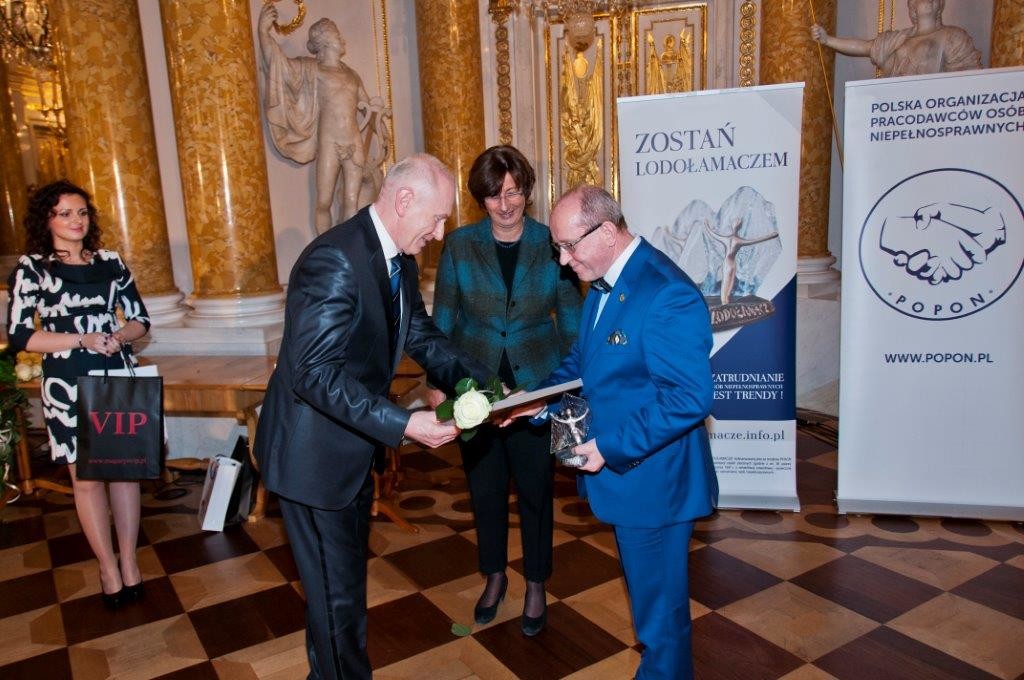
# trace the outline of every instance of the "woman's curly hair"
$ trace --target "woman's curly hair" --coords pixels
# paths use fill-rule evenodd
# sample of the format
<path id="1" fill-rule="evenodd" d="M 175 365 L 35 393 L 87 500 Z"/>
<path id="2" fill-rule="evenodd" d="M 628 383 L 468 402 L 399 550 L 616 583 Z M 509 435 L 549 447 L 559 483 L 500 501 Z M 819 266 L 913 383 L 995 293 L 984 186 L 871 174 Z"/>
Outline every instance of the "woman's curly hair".
<path id="1" fill-rule="evenodd" d="M 58 251 L 54 248 L 52 235 L 48 227 L 49 221 L 54 215 L 54 210 L 62 195 L 78 195 L 85 201 L 89 215 L 89 227 L 83 240 L 83 249 L 95 253 L 101 246 L 101 233 L 98 217 L 98 212 L 89 195 L 85 190 L 66 180 L 59 180 L 38 188 L 30 197 L 24 222 L 27 233 L 26 244 L 26 253 L 42 255 L 46 259 L 63 251 Z"/>

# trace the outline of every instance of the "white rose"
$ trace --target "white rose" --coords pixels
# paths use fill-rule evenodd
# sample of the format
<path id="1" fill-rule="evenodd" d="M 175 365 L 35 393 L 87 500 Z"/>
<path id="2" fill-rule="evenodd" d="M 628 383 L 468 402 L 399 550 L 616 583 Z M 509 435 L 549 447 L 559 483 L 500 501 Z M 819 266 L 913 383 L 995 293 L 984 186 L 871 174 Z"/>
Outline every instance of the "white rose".
<path id="1" fill-rule="evenodd" d="M 19 363 L 15 367 L 15 373 L 18 380 L 24 382 L 31 380 L 32 376 L 32 368 L 29 364 Z"/>
<path id="2" fill-rule="evenodd" d="M 487 396 L 476 390 L 469 390 L 457 398 L 453 406 L 454 418 L 457 426 L 463 430 L 474 428 L 486 420 L 490 413 L 491 406 Z"/>
<path id="3" fill-rule="evenodd" d="M 42 369 L 41 364 L 36 363 L 31 365 L 31 374 L 33 378 L 40 378 L 42 375 Z"/>

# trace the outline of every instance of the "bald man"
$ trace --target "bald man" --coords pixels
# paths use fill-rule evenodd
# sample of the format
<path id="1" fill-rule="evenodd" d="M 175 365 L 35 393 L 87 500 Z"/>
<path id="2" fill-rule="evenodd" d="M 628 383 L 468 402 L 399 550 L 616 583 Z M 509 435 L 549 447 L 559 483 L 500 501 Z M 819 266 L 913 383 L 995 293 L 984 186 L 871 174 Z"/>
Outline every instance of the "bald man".
<path id="1" fill-rule="evenodd" d="M 431 240 L 441 240 L 454 198 L 454 179 L 438 159 L 421 153 L 403 160 L 390 169 L 376 202 L 314 240 L 300 256 L 289 278 L 283 341 L 256 433 L 255 452 L 266 487 L 277 495 L 307 601 L 307 649 L 311 679 L 370 679 L 371 670 L 366 651 L 366 561 L 372 494 L 372 465 L 382 460 L 384 447 L 397 447 L 405 436 L 430 448 L 450 442 L 460 432 L 453 424 L 437 422 L 432 411 L 410 412 L 388 401 L 388 390 L 403 350 L 427 371 L 432 383 L 452 388 L 464 376 L 484 381 L 490 376 L 486 368 L 454 348 L 427 315 L 418 288 L 418 271 L 414 256 Z"/>

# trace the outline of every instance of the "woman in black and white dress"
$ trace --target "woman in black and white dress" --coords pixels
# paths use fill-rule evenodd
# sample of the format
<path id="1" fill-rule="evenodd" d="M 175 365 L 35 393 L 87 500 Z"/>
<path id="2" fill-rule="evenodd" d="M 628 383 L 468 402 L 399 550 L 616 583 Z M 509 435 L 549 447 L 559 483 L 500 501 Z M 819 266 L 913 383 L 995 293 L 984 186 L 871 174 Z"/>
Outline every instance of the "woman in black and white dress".
<path id="1" fill-rule="evenodd" d="M 84 190 L 64 180 L 43 186 L 31 197 L 25 219 L 27 255 L 22 256 L 7 282 L 10 295 L 7 330 L 11 347 L 43 354 L 42 402 L 52 459 L 69 465 L 77 513 L 84 533 L 99 563 L 103 601 L 111 609 L 142 596 L 142 579 L 135 555 L 140 519 L 140 491 L 138 481 L 116 481 L 106 482 L 77 479 L 76 470 L 77 378 L 95 369 L 124 367 L 125 357 L 130 355 L 130 343 L 148 333 L 149 319 L 133 278 L 116 252 L 100 249 L 100 232 L 94 205 Z M 121 559 L 115 557 L 109 526 L 109 514 L 113 515 Z M 119 306 L 126 322 L 122 326 L 115 311 Z M 34 318 L 38 314 L 41 329 L 36 329 Z"/>

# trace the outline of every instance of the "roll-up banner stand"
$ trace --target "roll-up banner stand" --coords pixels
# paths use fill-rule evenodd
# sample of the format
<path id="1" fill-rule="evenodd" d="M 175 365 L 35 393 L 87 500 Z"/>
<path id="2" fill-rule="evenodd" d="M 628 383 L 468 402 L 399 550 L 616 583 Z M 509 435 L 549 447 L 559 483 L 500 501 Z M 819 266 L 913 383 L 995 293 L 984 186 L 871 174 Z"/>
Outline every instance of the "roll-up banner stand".
<path id="1" fill-rule="evenodd" d="M 1013 68 L 853 82 L 846 84 L 840 419 L 838 499 L 841 512 L 888 513 L 1024 520 L 1024 284 L 1020 281 L 1024 255 L 1024 69 Z"/>
<path id="2" fill-rule="evenodd" d="M 621 197 L 629 227 L 671 257 L 701 288 L 710 309 L 714 338 L 711 362 L 714 382 L 714 406 L 708 425 L 720 490 L 720 507 L 799 510 L 795 473 L 795 282 L 803 83 L 618 99 L 618 115 Z"/>

